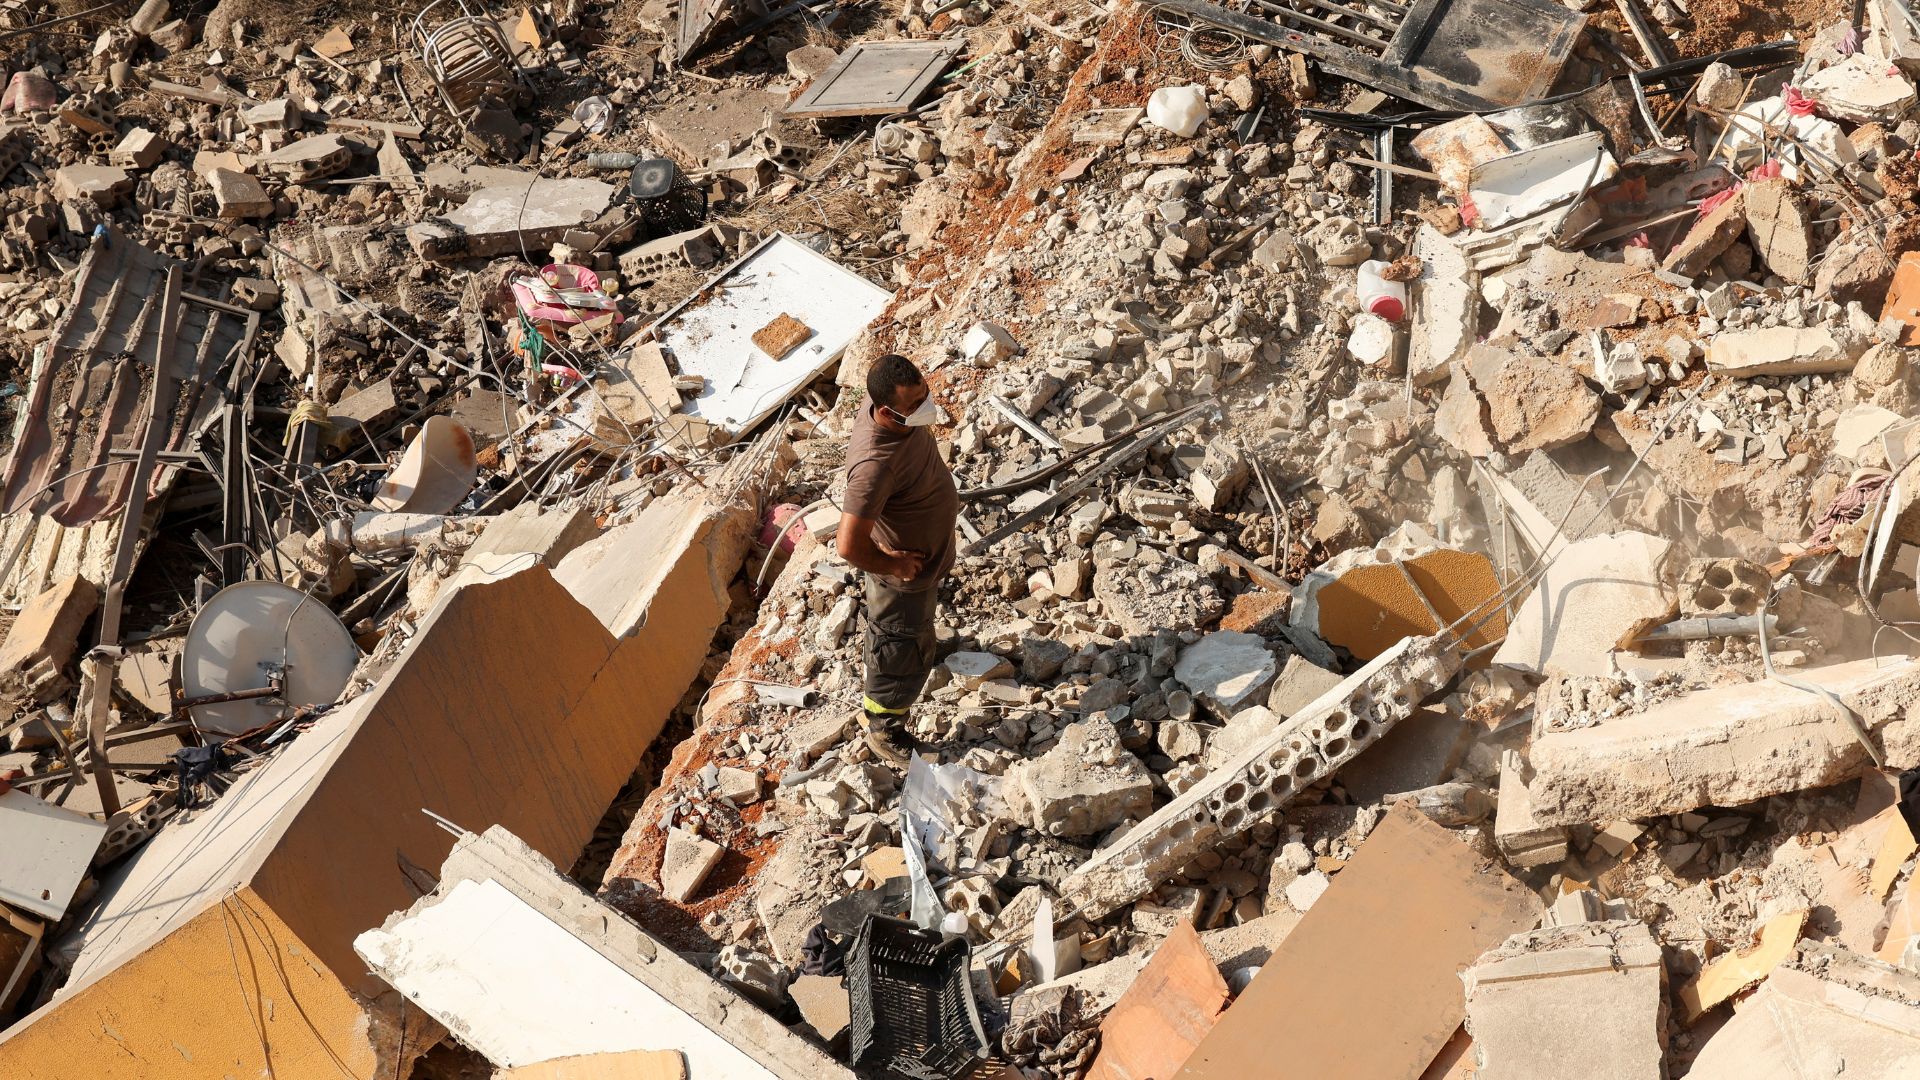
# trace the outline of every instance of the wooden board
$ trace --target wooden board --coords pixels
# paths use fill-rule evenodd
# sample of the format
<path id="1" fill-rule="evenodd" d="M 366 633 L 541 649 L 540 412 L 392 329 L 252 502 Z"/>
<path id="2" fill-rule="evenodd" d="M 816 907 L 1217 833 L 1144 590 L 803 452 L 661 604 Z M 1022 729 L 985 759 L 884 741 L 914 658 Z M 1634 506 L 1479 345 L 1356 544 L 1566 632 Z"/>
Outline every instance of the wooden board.
<path id="1" fill-rule="evenodd" d="M 1796 947 L 1810 913 L 1805 909 L 1794 909 L 1776 915 L 1759 928 L 1756 943 L 1749 948 L 1725 955 L 1710 963 L 1682 988 L 1679 995 L 1685 1021 L 1690 1024 L 1710 1009 L 1764 980 Z"/>
<path id="2" fill-rule="evenodd" d="M 1417 1080 L 1461 1024 L 1465 1010 L 1464 988 L 1458 974 L 1487 950 L 1537 923 L 1542 904 L 1524 885 L 1482 858 L 1458 836 L 1403 805 L 1390 811 L 1188 1060 L 1180 1080 L 1241 1080 L 1257 1077 Z"/>
<path id="3" fill-rule="evenodd" d="M 964 47 L 964 40 L 943 41 L 890 41 L 858 43 L 842 55 L 784 110 L 788 117 L 883 115 L 910 110 Z"/>
<path id="4" fill-rule="evenodd" d="M 1087 1080 L 1150 1080 L 1173 1075 L 1212 1029 L 1229 997 L 1228 987 L 1191 924 L 1181 923 L 1159 948 L 1101 1024 L 1101 1048 L 1087 1076 Z"/>

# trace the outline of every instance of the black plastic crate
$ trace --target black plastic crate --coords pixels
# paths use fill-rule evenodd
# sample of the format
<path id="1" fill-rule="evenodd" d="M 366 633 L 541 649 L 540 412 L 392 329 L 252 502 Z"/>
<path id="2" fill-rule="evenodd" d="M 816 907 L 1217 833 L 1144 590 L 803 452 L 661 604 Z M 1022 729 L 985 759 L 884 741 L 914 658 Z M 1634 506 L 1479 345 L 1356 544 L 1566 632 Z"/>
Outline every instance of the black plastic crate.
<path id="1" fill-rule="evenodd" d="M 861 925 L 848 949 L 846 967 L 851 1013 L 851 1063 L 863 1072 L 879 1068 L 917 1080 L 960 1080 L 979 1068 L 990 1052 L 978 1015 L 969 977 L 970 950 L 965 938 L 921 930 L 908 922 L 871 914 Z"/>

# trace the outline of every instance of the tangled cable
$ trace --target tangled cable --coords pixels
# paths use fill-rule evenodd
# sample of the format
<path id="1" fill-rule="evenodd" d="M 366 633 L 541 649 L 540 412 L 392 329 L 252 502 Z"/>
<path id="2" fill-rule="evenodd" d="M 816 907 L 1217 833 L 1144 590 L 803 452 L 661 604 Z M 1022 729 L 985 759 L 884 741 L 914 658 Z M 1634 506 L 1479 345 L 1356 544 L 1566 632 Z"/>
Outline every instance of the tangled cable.
<path id="1" fill-rule="evenodd" d="M 1217 71 L 1227 70 L 1247 60 L 1248 48 L 1245 39 L 1236 32 L 1210 26 L 1198 26 L 1166 10 L 1156 10 L 1154 23 L 1161 35 L 1155 49 L 1162 53 L 1176 51 L 1188 62 L 1200 70 Z"/>

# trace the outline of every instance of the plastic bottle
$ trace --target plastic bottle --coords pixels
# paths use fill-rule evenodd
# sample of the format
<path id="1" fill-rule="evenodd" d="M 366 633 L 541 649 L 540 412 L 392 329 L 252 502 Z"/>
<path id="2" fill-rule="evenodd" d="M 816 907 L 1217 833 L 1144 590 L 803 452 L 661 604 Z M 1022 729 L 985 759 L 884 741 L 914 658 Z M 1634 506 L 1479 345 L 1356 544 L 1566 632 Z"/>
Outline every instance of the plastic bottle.
<path id="1" fill-rule="evenodd" d="M 1196 85 L 1158 88 L 1149 98 L 1146 115 L 1148 121 L 1182 138 L 1193 137 L 1209 115 L 1203 88 Z"/>
<path id="2" fill-rule="evenodd" d="M 1381 260 L 1369 260 L 1359 265 L 1357 291 L 1360 308 L 1393 322 L 1400 322 L 1405 317 L 1408 292 L 1405 282 L 1388 280 L 1383 276 L 1391 264 Z"/>

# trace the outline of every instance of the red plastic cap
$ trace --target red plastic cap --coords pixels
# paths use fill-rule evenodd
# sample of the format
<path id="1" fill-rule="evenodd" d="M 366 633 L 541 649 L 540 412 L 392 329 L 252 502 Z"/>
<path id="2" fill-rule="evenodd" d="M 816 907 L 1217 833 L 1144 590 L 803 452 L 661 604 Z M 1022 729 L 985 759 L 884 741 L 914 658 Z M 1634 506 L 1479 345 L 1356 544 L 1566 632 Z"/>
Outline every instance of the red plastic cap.
<path id="1" fill-rule="evenodd" d="M 1367 311 L 1393 322 L 1399 322 L 1405 314 L 1403 302 L 1399 297 L 1391 295 L 1383 295 L 1373 298 L 1368 304 Z"/>

